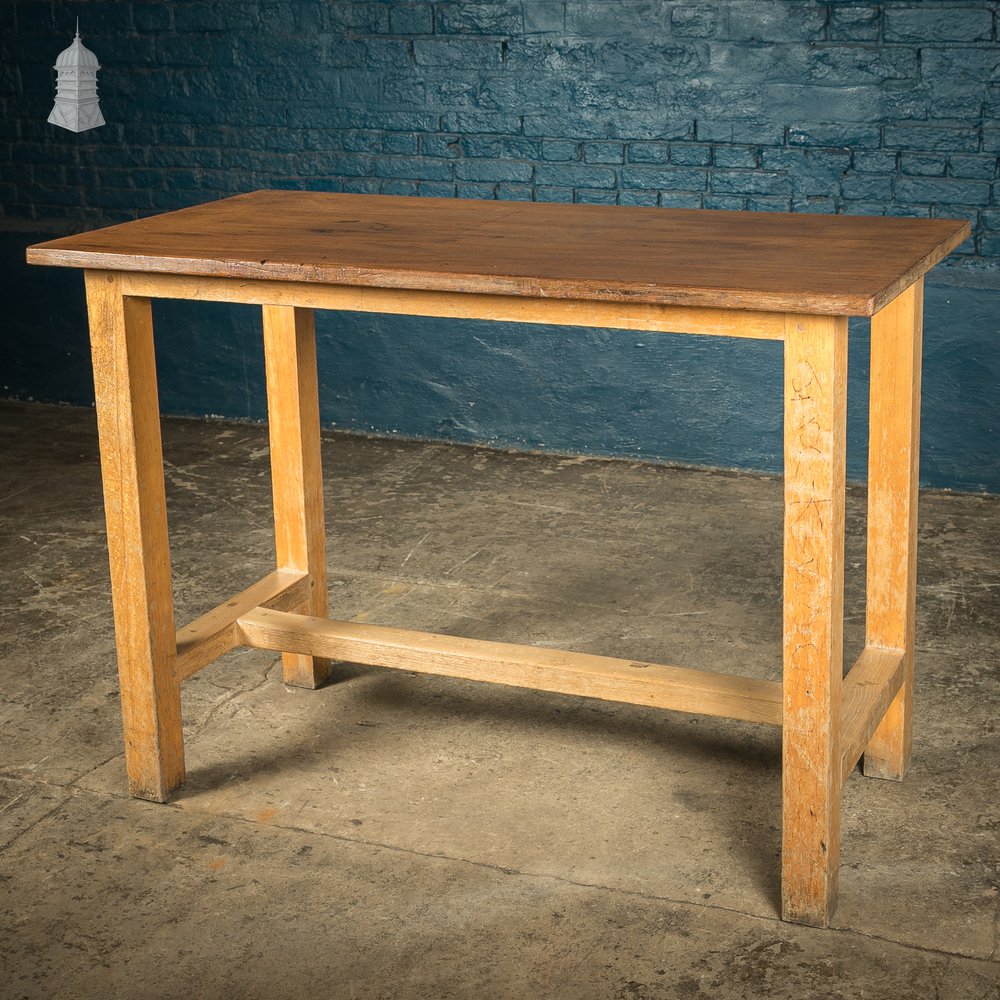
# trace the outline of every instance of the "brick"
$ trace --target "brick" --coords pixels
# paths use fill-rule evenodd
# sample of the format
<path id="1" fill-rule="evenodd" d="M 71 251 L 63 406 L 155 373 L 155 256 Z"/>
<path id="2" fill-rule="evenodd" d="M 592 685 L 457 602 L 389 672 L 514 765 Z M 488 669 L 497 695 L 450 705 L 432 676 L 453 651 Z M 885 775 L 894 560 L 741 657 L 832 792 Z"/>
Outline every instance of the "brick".
<path id="1" fill-rule="evenodd" d="M 788 128 L 788 145 L 836 147 L 877 147 L 880 143 L 880 131 L 878 125 L 865 123 L 811 123 L 807 125 L 797 124 Z"/>
<path id="2" fill-rule="evenodd" d="M 1000 234 L 983 234 L 979 240 L 979 251 L 982 256 L 991 257 L 1000 257 Z"/>
<path id="3" fill-rule="evenodd" d="M 131 4 L 107 0 L 89 0 L 84 9 L 79 12 L 86 23 L 81 25 L 83 39 L 86 44 L 102 35 L 114 35 L 132 30 Z M 60 9 L 65 5 L 58 3 L 52 3 L 56 10 L 55 25 L 58 31 L 63 31 L 70 26 L 68 12 Z M 33 4 L 16 2 L 19 29 L 21 26 L 23 8 L 34 6 Z M 95 44 L 95 51 L 100 52 Z"/>
<path id="4" fill-rule="evenodd" d="M 303 6 L 316 6 L 324 10 L 326 24 L 324 29 L 335 36 L 343 37 L 349 33 L 355 35 L 362 33 L 374 34 L 388 32 L 390 28 L 389 19 L 389 5 L 385 3 L 350 3 L 334 2 L 315 5 L 301 4 L 301 0 L 290 0 L 294 3 Z"/>
<path id="5" fill-rule="evenodd" d="M 383 129 L 389 131 L 404 131 L 437 132 L 441 130 L 440 117 L 431 113 L 380 111 L 365 110 L 361 111 L 346 109 L 345 116 L 348 127 L 376 129 Z"/>
<path id="6" fill-rule="evenodd" d="M 673 8 L 670 17 L 672 34 L 677 37 L 688 37 L 709 38 L 717 35 L 723 20 L 718 7 L 710 4 L 700 4 L 683 4 Z"/>
<path id="7" fill-rule="evenodd" d="M 448 158 L 455 158 L 462 153 L 461 140 L 458 136 L 450 135 L 424 135 L 420 136 L 419 141 L 420 151 L 423 156 L 428 156 Z"/>
<path id="8" fill-rule="evenodd" d="M 256 4 L 259 14 L 259 30 L 263 32 L 292 36 L 314 35 L 327 30 L 328 23 L 323 4 L 304 4 L 294 0 L 269 0 L 269 2 Z M 230 16 L 238 15 L 241 7 L 245 10 L 248 5 L 227 3 L 223 0 L 221 5 L 233 9 L 229 12 Z M 239 30 L 240 24 L 233 24 L 232 29 Z M 163 5 L 176 8 L 176 3 Z"/>
<path id="9" fill-rule="evenodd" d="M 620 113 L 606 122 L 605 134 L 609 137 L 630 141 L 647 140 L 685 140 L 694 138 L 694 120 L 686 115 L 668 115 L 654 102 L 651 110 L 633 110 L 626 115 Z"/>
<path id="10" fill-rule="evenodd" d="M 172 27 L 172 5 L 162 3 L 162 0 L 145 0 L 145 2 L 133 2 L 133 22 L 136 30 L 140 32 L 152 32 L 168 30 Z"/>
<path id="11" fill-rule="evenodd" d="M 496 186 L 492 184 L 465 182 L 459 182 L 456 186 L 456 193 L 458 198 L 468 198 L 484 200 L 493 200 L 495 197 Z"/>
<path id="12" fill-rule="evenodd" d="M 374 166 L 375 176 L 387 178 L 408 178 L 426 180 L 450 180 L 452 176 L 452 164 L 446 161 L 416 157 L 396 156 L 375 157 Z"/>
<path id="13" fill-rule="evenodd" d="M 159 67 L 188 67 L 225 66 L 232 65 L 234 61 L 234 42 L 225 35 L 199 35 L 159 34 L 155 39 L 156 62 Z M 102 78 L 99 82 L 103 91 Z"/>
<path id="14" fill-rule="evenodd" d="M 533 201 L 533 188 L 529 185 L 522 185 L 506 183 L 499 183 L 496 187 L 495 196 L 498 200 L 519 201 Z"/>
<path id="15" fill-rule="evenodd" d="M 898 166 L 898 153 L 881 150 L 858 150 L 853 153 L 853 164 L 854 170 L 860 173 L 892 173 L 896 171 Z"/>
<path id="16" fill-rule="evenodd" d="M 785 174 L 760 170 L 714 170 L 711 176 L 711 189 L 713 193 L 730 194 L 730 193 L 762 195 L 771 194 L 790 193 L 791 185 Z"/>
<path id="17" fill-rule="evenodd" d="M 604 138 L 608 138 L 608 126 L 603 120 L 592 116 L 571 112 L 545 112 L 540 114 L 528 113 L 524 115 L 523 124 L 525 134 L 535 136 L 578 140 Z"/>
<path id="18" fill-rule="evenodd" d="M 884 127 L 884 143 L 886 147 L 920 151 L 977 152 L 979 145 L 979 133 L 976 128 L 964 126 L 915 124 L 888 126 Z"/>
<path id="19" fill-rule="evenodd" d="M 768 41 L 784 42 L 793 39 L 801 42 L 818 41 L 822 39 L 827 17 L 824 4 L 776 3 L 767 3 L 742 3 L 730 5 L 728 37 L 741 43 Z"/>
<path id="20" fill-rule="evenodd" d="M 375 152 L 381 150 L 385 133 L 373 130 L 358 130 L 352 129 L 340 132 L 341 142 L 344 150 L 352 152 Z"/>
<path id="21" fill-rule="evenodd" d="M 578 188 L 589 188 L 608 189 L 617 187 L 617 172 L 611 167 L 574 163 L 541 163 L 535 167 L 535 180 L 538 185 Z"/>
<path id="22" fill-rule="evenodd" d="M 787 197 L 783 197 L 775 195 L 753 195 L 748 197 L 746 206 L 749 211 L 787 212 L 791 211 L 791 199 Z"/>
<path id="23" fill-rule="evenodd" d="M 992 36 L 993 26 L 992 12 L 978 4 L 973 7 L 939 6 L 936 2 L 911 8 L 889 7 L 884 14 L 884 37 L 887 42 L 904 42 L 921 43 L 930 40 L 960 42 L 989 42 Z"/>
<path id="24" fill-rule="evenodd" d="M 849 172 L 841 181 L 841 192 L 845 198 L 861 201 L 890 201 L 893 195 L 893 180 L 892 175 L 880 174 L 860 174 Z"/>
<path id="25" fill-rule="evenodd" d="M 703 202 L 704 209 L 721 210 L 745 210 L 746 206 L 746 199 L 741 196 L 730 195 L 705 194 Z"/>
<path id="26" fill-rule="evenodd" d="M 320 178 L 310 178 L 306 179 L 306 189 L 312 191 L 319 191 L 336 193 L 343 191 L 343 179 L 336 177 L 324 177 Z"/>
<path id="27" fill-rule="evenodd" d="M 975 155 L 953 154 L 948 159 L 949 173 L 956 177 L 982 179 L 993 179 L 996 175 L 997 157 L 989 155 Z"/>
<path id="28" fill-rule="evenodd" d="M 418 181 L 418 195 L 428 197 L 455 197 L 455 185 L 447 182 L 427 181 Z"/>
<path id="29" fill-rule="evenodd" d="M 703 191 L 660 191 L 660 205 L 664 207 L 692 209 L 700 209 L 703 204 Z"/>
<path id="30" fill-rule="evenodd" d="M 995 45 L 977 48 L 955 45 L 939 47 L 929 44 L 921 46 L 921 63 L 923 76 L 930 84 L 936 96 L 952 95 L 969 97 L 971 93 L 980 92 L 991 80 L 997 82 L 1000 78 L 1000 49 Z"/>
<path id="31" fill-rule="evenodd" d="M 904 174 L 926 176 L 944 176 L 947 161 L 944 153 L 938 154 L 909 153 L 904 151 L 900 156 L 900 171 Z"/>
<path id="32" fill-rule="evenodd" d="M 599 142 L 588 142 L 583 144 L 583 158 L 586 163 L 594 163 L 617 164 L 624 162 L 624 147 L 623 143 Z"/>
<path id="33" fill-rule="evenodd" d="M 566 140 L 542 140 L 541 156 L 544 160 L 557 161 L 574 161 L 579 159 L 581 154 L 581 144 Z"/>
<path id="34" fill-rule="evenodd" d="M 489 182 L 531 182 L 533 169 L 532 163 L 514 161 L 496 161 L 477 159 L 460 160 L 455 163 L 455 175 L 458 180 Z"/>
<path id="35" fill-rule="evenodd" d="M 980 218 L 982 226 L 986 229 L 1000 232 L 1000 209 L 985 209 L 980 212 Z"/>
<path id="36" fill-rule="evenodd" d="M 310 174 L 334 174 L 340 176 L 365 176 L 375 172 L 374 167 L 375 161 L 373 157 L 333 153 L 300 153 L 295 158 L 295 169 Z M 277 163 L 273 160 L 260 159 L 257 169 L 278 169 Z"/>
<path id="37" fill-rule="evenodd" d="M 613 205 L 618 203 L 618 192 L 614 190 L 601 190 L 593 189 L 579 188 L 574 191 L 574 200 L 576 203 L 597 204 L 606 204 Z"/>
<path id="38" fill-rule="evenodd" d="M 383 133 L 380 137 L 380 148 L 383 153 L 415 154 L 418 152 L 417 136 L 413 134 L 399 132 L 401 133 Z"/>
<path id="39" fill-rule="evenodd" d="M 670 163 L 686 166 L 707 166 L 711 159 L 712 147 L 706 144 L 684 143 L 672 143 L 670 147 Z"/>
<path id="40" fill-rule="evenodd" d="M 434 30 L 433 8 L 426 1 L 421 3 L 403 4 L 395 3 L 390 6 L 389 13 L 389 26 L 391 34 L 410 35 L 432 34 Z"/>
<path id="41" fill-rule="evenodd" d="M 568 203 L 573 201 L 573 191 L 572 187 L 559 186 L 553 185 L 544 185 L 535 187 L 535 200 L 538 202 L 545 202 Z"/>
<path id="42" fill-rule="evenodd" d="M 493 67 L 498 68 L 502 63 L 500 42 L 475 36 L 448 37 L 418 38 L 412 41 L 414 59 L 417 65 L 431 67 L 445 67 L 468 70 Z"/>
<path id="43" fill-rule="evenodd" d="M 628 147 L 628 158 L 630 163 L 666 164 L 670 159 L 670 144 L 665 142 L 643 142 L 641 143 L 630 143 Z"/>
<path id="44" fill-rule="evenodd" d="M 538 139 L 518 136 L 469 136 L 461 140 L 461 148 L 466 156 L 499 159 L 538 159 L 540 152 L 540 143 Z"/>
<path id="45" fill-rule="evenodd" d="M 831 7 L 828 25 L 828 32 L 830 40 L 855 41 L 877 41 L 881 24 L 881 9 L 879 5 L 866 5 L 860 6 L 835 4 Z"/>
<path id="46" fill-rule="evenodd" d="M 991 185 L 984 181 L 959 179 L 955 178 L 899 177 L 895 183 L 895 195 L 903 203 L 924 202 L 928 203 L 985 205 L 989 203 Z"/>
<path id="47" fill-rule="evenodd" d="M 760 158 L 760 151 L 756 147 L 736 145 L 715 145 L 713 149 L 713 161 L 716 166 L 727 168 L 740 168 L 753 169 L 759 166 Z"/>
<path id="48" fill-rule="evenodd" d="M 662 33 L 666 26 L 661 3 L 656 0 L 629 0 L 630 16 L 626 19 L 622 18 L 621 4 L 615 0 L 569 0 L 566 4 L 565 27 L 566 34 L 595 37 L 619 37 L 627 33 L 639 38 L 646 33 L 658 30 Z"/>
<path id="49" fill-rule="evenodd" d="M 372 177 L 350 177 L 341 179 L 341 188 L 344 192 L 357 193 L 379 193 L 380 187 L 380 181 Z"/>
<path id="50" fill-rule="evenodd" d="M 467 133 L 505 134 L 512 135 L 521 132 L 521 118 L 515 114 L 482 112 L 460 111 L 447 113 L 442 119 L 442 127 L 444 131 Z"/>
<path id="51" fill-rule="evenodd" d="M 666 166 L 661 167 L 629 166 L 622 169 L 622 187 L 627 188 L 671 190 L 700 191 L 707 187 L 708 171 L 693 168 Z"/>
<path id="52" fill-rule="evenodd" d="M 655 190 L 624 190 L 619 193 L 619 204 L 624 205 L 652 207 L 659 205 L 659 192 Z"/>
<path id="53" fill-rule="evenodd" d="M 511 35 L 520 33 L 523 29 L 523 22 L 521 12 L 521 4 L 515 0 L 496 0 L 490 3 L 472 3 L 456 0 L 456 2 L 437 4 L 437 31 L 442 34 L 455 33 L 467 33 L 481 35 Z"/>
<path id="54" fill-rule="evenodd" d="M 851 154 L 845 150 L 806 150 L 794 148 L 774 149 L 765 148 L 762 155 L 762 166 L 764 170 L 785 170 L 791 185 L 792 193 L 799 196 L 831 196 L 840 192 L 840 181 L 851 166 Z"/>
<path id="55" fill-rule="evenodd" d="M 783 125 L 751 120 L 703 120 L 699 118 L 697 123 L 696 136 L 699 141 L 718 143 L 752 143 L 760 145 L 783 145 L 785 137 L 785 129 Z"/>
<path id="56" fill-rule="evenodd" d="M 897 204 L 886 206 L 884 214 L 897 217 L 918 218 L 925 218 L 930 216 L 930 207 L 928 206 Z"/>
<path id="57" fill-rule="evenodd" d="M 816 214 L 836 214 L 836 202 L 834 198 L 818 197 L 793 197 L 791 204 L 791 210 L 794 212 L 800 212 Z"/>
<path id="58" fill-rule="evenodd" d="M 409 181 L 397 179 L 388 179 L 383 181 L 380 185 L 379 191 L 383 194 L 409 196 L 414 196 L 418 194 L 419 188 L 416 181 Z"/>
<path id="59" fill-rule="evenodd" d="M 563 33 L 565 28 L 565 3 L 561 0 L 523 0 L 522 5 L 523 26 L 526 33 Z"/>
<path id="60" fill-rule="evenodd" d="M 148 165 L 156 167 L 197 166 L 210 168 L 222 166 L 222 151 L 215 149 L 155 145 L 150 148 L 147 157 Z M 227 150 L 226 167 L 231 170 L 236 166 L 233 162 L 231 152 Z"/>

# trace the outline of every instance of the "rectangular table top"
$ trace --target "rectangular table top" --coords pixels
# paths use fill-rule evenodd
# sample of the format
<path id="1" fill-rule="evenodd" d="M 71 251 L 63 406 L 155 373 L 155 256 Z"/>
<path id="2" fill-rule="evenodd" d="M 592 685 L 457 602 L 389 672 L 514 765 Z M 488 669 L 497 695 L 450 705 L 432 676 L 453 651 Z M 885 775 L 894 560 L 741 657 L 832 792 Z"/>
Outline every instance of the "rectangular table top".
<path id="1" fill-rule="evenodd" d="M 259 191 L 31 246 L 27 252 L 28 262 L 87 268 L 567 299 L 870 316 L 946 256 L 970 235 L 968 221 L 509 202 L 287 191 Z"/>

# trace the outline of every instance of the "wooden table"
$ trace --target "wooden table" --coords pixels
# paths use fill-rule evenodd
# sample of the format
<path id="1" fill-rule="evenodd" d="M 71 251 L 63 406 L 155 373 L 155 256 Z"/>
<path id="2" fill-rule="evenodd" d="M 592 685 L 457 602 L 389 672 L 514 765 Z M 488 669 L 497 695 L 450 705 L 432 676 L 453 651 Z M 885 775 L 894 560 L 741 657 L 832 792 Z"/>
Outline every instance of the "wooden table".
<path id="1" fill-rule="evenodd" d="M 30 247 L 28 262 L 85 268 L 102 462 L 128 776 L 132 795 L 163 802 L 184 780 L 180 683 L 236 645 L 282 651 L 285 683 L 316 688 L 338 660 L 469 678 L 782 726 L 783 747 L 782 916 L 817 925 L 829 922 L 837 897 L 841 784 L 863 755 L 864 774 L 900 780 L 911 752 L 922 276 L 970 234 L 965 221 L 670 210 L 262 191 Z M 784 341 L 784 545 L 783 678 L 782 683 L 590 655 L 328 620 L 313 312 L 315 308 L 561 324 Z M 277 569 L 177 632 L 174 624 L 150 298 L 176 298 L 261 304 L 263 311 Z M 846 677 L 842 676 L 847 316 L 871 316 L 871 353 L 866 642 Z"/>

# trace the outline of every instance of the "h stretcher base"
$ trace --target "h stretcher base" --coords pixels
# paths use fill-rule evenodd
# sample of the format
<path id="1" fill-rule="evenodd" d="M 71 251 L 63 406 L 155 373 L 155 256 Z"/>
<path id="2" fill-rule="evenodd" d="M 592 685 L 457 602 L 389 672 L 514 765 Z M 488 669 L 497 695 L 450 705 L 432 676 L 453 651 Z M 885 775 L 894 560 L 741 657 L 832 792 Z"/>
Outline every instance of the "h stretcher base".
<path id="1" fill-rule="evenodd" d="M 841 784 L 862 758 L 865 775 L 899 780 L 911 748 L 916 551 L 918 431 L 923 274 L 967 236 L 968 224 L 943 220 L 893 220 L 528 205 L 263 192 L 33 247 L 29 261 L 85 268 L 101 452 L 129 787 L 134 796 L 163 802 L 184 780 L 180 684 L 232 648 L 243 646 L 282 652 L 285 683 L 310 688 L 323 684 L 334 661 L 378 665 L 781 726 L 782 735 L 782 917 L 825 926 L 837 902 Z M 328 618 L 314 309 L 460 317 L 777 340 L 784 344 L 783 679 L 776 682 L 559 650 L 454 637 Z M 252 303 L 262 306 L 276 546 L 275 570 L 188 625 L 175 631 L 151 313 L 154 298 Z M 851 313 L 872 317 L 865 644 L 846 676 L 842 676 L 846 424 L 847 320 Z"/>

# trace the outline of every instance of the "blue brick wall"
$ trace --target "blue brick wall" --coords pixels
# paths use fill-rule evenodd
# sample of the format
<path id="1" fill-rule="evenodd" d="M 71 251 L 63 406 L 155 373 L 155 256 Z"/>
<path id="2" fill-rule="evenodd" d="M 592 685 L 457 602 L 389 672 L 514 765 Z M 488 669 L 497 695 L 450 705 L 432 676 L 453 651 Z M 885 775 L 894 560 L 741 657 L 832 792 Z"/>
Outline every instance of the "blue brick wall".
<path id="1" fill-rule="evenodd" d="M 932 455 L 923 464 L 936 484 L 1000 489 L 993 376 L 1000 368 L 989 301 L 1000 274 L 1000 59 L 996 2 L 817 2 L 802 0 L 496 0 L 492 2 L 344 2 L 340 0 L 225 0 L 167 3 L 154 0 L 0 0 L 0 227 L 39 233 L 86 228 L 261 187 L 680 207 L 965 217 L 975 229 L 938 281 L 949 304 L 949 330 L 927 327 L 931 354 L 938 335 L 949 340 L 949 380 L 965 375 L 960 411 L 952 383 L 927 372 L 925 432 L 970 442 L 969 473 Z M 589 406 L 570 385 L 589 384 L 594 411 L 611 414 L 587 438 L 594 449 L 729 466 L 776 467 L 773 416 L 733 437 L 718 432 L 732 417 L 770 405 L 742 362 L 731 370 L 729 397 L 720 388 L 712 421 L 670 423 L 661 398 L 664 357 L 601 331 L 578 332 L 572 340 L 573 371 L 557 371 L 567 355 L 549 356 L 550 333 L 494 329 L 490 337 L 522 337 L 520 363 L 468 326 L 343 317 L 321 323 L 321 351 L 349 361 L 355 380 L 331 387 L 324 418 L 342 426 L 496 443 L 583 448 L 571 425 Z M 85 41 L 101 59 L 100 89 L 107 127 L 76 136 L 48 125 L 55 55 L 68 43 L 77 14 Z M 29 330 L 7 326 L 12 346 L 0 391 L 43 398 L 87 398 L 77 347 L 31 354 Z M 243 381 L 206 356 L 200 390 L 165 384 L 166 404 L 186 412 L 260 416 L 258 400 L 240 396 Z M 351 331 L 377 329 L 383 339 L 419 327 L 426 350 L 409 375 L 394 370 L 373 344 L 348 346 Z M 694 360 L 728 371 L 732 348 L 720 344 L 671 346 L 670 363 L 693 378 Z M 590 371 L 603 370 L 618 353 L 637 395 L 628 407 L 612 407 Z M 680 410 L 699 401 L 683 379 L 672 398 Z M 50 338 L 74 340 L 56 308 Z M 222 311 L 212 321 L 234 331 L 243 322 Z M 496 385 L 520 423 L 505 419 Z M 10 312 L 31 323 L 27 302 Z M 66 365 L 37 362 L 51 353 Z M 954 328 L 972 316 L 978 328 Z M 445 346 L 457 363 L 440 360 Z"/>

